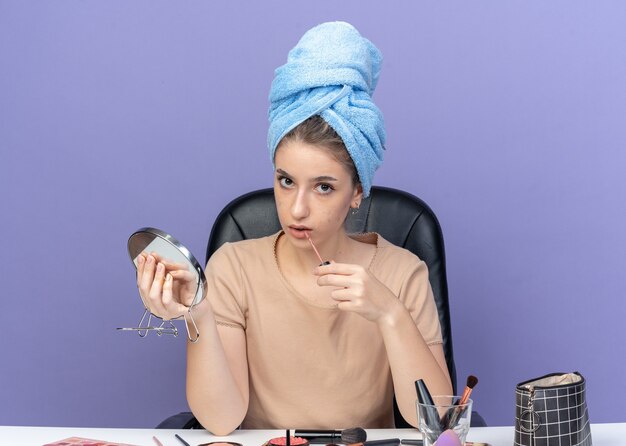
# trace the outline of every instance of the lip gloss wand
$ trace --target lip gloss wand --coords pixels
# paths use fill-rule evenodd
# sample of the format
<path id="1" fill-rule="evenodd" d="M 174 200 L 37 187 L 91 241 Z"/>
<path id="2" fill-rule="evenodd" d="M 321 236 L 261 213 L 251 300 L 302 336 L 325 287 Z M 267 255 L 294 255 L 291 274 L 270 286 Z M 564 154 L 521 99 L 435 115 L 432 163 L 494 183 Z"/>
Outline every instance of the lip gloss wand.
<path id="1" fill-rule="evenodd" d="M 323 260 L 320 254 L 309 235 L 308 231 L 304 231 L 306 237 L 314 251 L 320 261 L 320 266 L 327 265 L 331 263 Z"/>

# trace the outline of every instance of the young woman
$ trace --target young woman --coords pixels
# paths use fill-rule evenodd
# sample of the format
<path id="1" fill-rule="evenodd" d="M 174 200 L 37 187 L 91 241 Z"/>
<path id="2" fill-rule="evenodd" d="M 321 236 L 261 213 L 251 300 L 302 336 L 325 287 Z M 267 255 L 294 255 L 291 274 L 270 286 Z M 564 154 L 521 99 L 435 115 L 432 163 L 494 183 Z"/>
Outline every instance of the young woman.
<path id="1" fill-rule="evenodd" d="M 402 415 L 416 427 L 414 380 L 424 378 L 432 394 L 452 393 L 443 350 L 437 312 L 428 280 L 427 266 L 410 252 L 394 246 L 376 234 L 347 235 L 343 225 L 349 211 L 358 208 L 363 197 L 368 195 L 372 177 L 381 160 L 384 137 L 382 117 L 370 98 L 377 80 L 381 56 L 377 49 L 348 24 L 338 22 L 319 25 L 308 32 L 290 54 L 286 65 L 277 70 L 271 93 L 269 145 L 275 168 L 274 191 L 282 231 L 272 236 L 223 245 L 211 258 L 206 269 L 209 296 L 193 310 L 202 338 L 195 344 L 188 343 L 187 398 L 193 413 L 207 430 L 222 436 L 237 428 L 331 428 L 359 426 L 366 428 L 393 427 L 392 399 L 395 392 Z M 192 275 L 148 254 L 138 261 L 138 283 L 141 296 L 149 300 L 154 313 L 168 320 L 185 313 L 192 297 L 187 291 Z M 308 238 L 331 264 L 321 266 Z"/>

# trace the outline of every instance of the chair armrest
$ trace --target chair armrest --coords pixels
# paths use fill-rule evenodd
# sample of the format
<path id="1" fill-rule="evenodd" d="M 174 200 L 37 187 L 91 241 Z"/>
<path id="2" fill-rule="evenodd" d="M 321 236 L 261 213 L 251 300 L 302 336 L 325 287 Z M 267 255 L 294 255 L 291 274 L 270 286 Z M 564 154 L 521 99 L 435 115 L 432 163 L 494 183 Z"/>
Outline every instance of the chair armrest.
<path id="1" fill-rule="evenodd" d="M 191 412 L 182 412 L 175 415 L 171 416 L 167 418 L 157 425 L 156 429 L 204 429 L 202 425 L 198 421 Z"/>
<path id="2" fill-rule="evenodd" d="M 484 419 L 477 411 L 472 411 L 471 420 L 471 424 L 470 422 L 471 427 L 487 427 L 486 421 Z"/>

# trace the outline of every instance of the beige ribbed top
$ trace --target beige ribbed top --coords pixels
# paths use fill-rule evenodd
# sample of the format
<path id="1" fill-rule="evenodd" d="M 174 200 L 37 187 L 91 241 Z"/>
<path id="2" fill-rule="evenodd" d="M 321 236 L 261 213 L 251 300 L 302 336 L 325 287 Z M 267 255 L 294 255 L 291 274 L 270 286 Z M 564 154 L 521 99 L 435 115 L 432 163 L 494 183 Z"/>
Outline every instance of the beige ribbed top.
<path id="1" fill-rule="evenodd" d="M 377 326 L 356 314 L 339 310 L 334 306 L 315 303 L 295 291 L 280 273 L 275 256 L 275 245 L 280 233 L 273 236 L 225 244 L 211 257 L 207 269 L 208 293 L 218 325 L 245 330 L 249 370 L 250 392 L 249 410 L 243 422 L 242 428 L 304 428 L 339 429 L 359 426 L 365 428 L 393 428 L 392 396 L 393 387 L 385 348 Z M 353 236 L 361 241 L 378 245 L 376 253 L 369 268 L 370 272 L 389 288 L 408 308 L 425 340 L 430 345 L 442 342 L 436 307 L 429 282 L 426 264 L 407 250 L 394 246 L 376 233 Z"/>

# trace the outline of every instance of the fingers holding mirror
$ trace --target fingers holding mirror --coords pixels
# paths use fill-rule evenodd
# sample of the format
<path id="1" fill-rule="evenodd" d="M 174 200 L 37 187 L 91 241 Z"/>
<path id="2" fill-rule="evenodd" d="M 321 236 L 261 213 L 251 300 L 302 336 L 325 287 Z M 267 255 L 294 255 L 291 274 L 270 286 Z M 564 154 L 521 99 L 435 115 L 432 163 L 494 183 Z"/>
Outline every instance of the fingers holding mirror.
<path id="1" fill-rule="evenodd" d="M 199 335 L 192 313 L 193 308 L 206 297 L 206 280 L 201 266 L 189 250 L 169 234 L 154 228 L 142 228 L 131 235 L 128 241 L 128 253 L 137 271 L 137 284 L 142 302 L 147 312 L 166 321 L 182 317 L 188 318 L 196 333 L 195 340 L 191 335 L 187 326 L 188 336 L 191 341 L 196 341 Z M 160 329 L 159 327 L 138 327 L 137 330 Z"/>
<path id="2" fill-rule="evenodd" d="M 180 302 L 174 298 L 174 280 L 171 274 L 168 273 L 164 280 L 162 288 L 162 305 L 166 314 L 175 315 L 174 317 L 169 317 L 169 319 L 177 318 L 185 315 L 190 309 L 190 307 L 184 303 Z"/>

